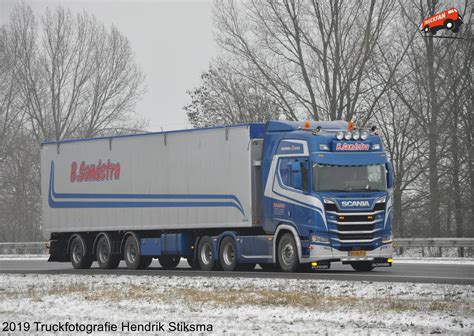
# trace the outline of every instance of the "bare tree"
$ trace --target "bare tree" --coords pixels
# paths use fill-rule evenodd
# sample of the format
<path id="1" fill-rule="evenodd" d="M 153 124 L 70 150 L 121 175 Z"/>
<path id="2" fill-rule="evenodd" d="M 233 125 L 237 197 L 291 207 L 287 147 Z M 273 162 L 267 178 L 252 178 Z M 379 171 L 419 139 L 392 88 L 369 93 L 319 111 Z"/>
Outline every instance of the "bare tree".
<path id="1" fill-rule="evenodd" d="M 103 128 L 123 127 L 130 118 L 135 103 L 142 93 L 144 77 L 136 63 L 128 41 L 115 27 L 107 29 L 92 16 L 84 12 L 76 15 L 60 7 L 46 13 L 39 24 L 30 7 L 22 3 L 13 10 L 9 24 L 6 28 L 7 36 L 6 50 L 9 57 L 15 60 L 15 78 L 21 86 L 21 93 L 26 105 L 26 111 L 29 123 L 38 141 L 59 139 L 83 136 L 87 137 L 96 135 Z"/>
<path id="2" fill-rule="evenodd" d="M 372 68 L 384 46 L 382 38 L 386 32 L 395 1 L 390 0 L 365 2 L 347 2 L 335 0 L 324 3 L 317 1 L 288 0 L 279 2 L 269 0 L 261 1 L 252 0 L 240 6 L 232 0 L 223 2 L 216 2 L 215 16 L 218 30 L 217 41 L 222 50 L 251 64 L 260 74 L 262 85 L 280 104 L 287 119 L 294 120 L 310 117 L 316 120 L 323 119 L 350 119 L 357 112 L 367 119 L 372 115 L 376 102 L 389 85 L 384 81 L 379 81 L 372 76 Z"/>
<path id="3" fill-rule="evenodd" d="M 281 113 L 281 109 L 278 103 L 270 96 L 266 92 L 255 79 L 260 75 L 257 73 L 253 75 L 246 74 L 245 76 L 240 75 L 243 69 L 236 70 L 229 62 L 222 61 L 216 66 L 211 66 L 209 70 L 201 75 L 202 84 L 197 88 L 187 93 L 191 96 L 191 103 L 184 107 L 187 113 L 187 116 L 193 126 L 198 127 L 204 127 L 216 125 L 225 125 L 249 122 L 267 121 L 273 119 L 278 119 Z"/>

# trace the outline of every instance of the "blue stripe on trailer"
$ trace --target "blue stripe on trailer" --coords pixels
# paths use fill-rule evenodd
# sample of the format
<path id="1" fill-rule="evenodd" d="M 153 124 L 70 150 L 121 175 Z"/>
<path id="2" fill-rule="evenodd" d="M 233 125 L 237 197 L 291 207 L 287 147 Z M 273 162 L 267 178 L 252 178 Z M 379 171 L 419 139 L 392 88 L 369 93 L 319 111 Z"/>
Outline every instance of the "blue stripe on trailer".
<path id="1" fill-rule="evenodd" d="M 48 202 L 51 208 L 146 208 L 177 207 L 232 207 L 238 209 L 245 217 L 245 213 L 239 199 L 234 195 L 230 195 L 208 194 L 204 195 L 194 194 L 136 194 L 106 194 L 56 193 L 54 189 L 54 162 L 51 160 L 50 182 L 48 196 Z M 102 199 L 104 198 L 119 199 L 188 199 L 197 200 L 222 199 L 227 201 L 159 201 L 152 202 L 152 201 L 68 201 L 58 201 L 55 199 L 67 199 L 76 198 L 83 199 Z"/>

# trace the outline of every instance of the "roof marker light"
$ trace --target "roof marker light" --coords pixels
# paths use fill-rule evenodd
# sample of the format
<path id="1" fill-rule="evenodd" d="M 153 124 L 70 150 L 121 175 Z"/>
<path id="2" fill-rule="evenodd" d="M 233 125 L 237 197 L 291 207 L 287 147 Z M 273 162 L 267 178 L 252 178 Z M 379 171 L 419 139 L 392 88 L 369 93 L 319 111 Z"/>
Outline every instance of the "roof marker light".
<path id="1" fill-rule="evenodd" d="M 344 132 L 342 131 L 338 131 L 336 134 L 336 139 L 338 140 L 342 140 L 344 137 Z"/>
<path id="2" fill-rule="evenodd" d="M 355 129 L 355 125 L 353 121 L 350 121 L 348 124 L 348 129 L 349 131 L 353 131 Z"/>
<path id="3" fill-rule="evenodd" d="M 354 130 L 352 133 L 352 137 L 354 140 L 358 140 L 360 137 L 360 132 L 358 130 Z"/>
<path id="4" fill-rule="evenodd" d="M 311 127 L 311 123 L 310 120 L 306 120 L 304 123 L 304 127 L 305 129 L 309 129 Z"/>
<path id="5" fill-rule="evenodd" d="M 352 133 L 350 132 L 345 132 L 344 135 L 344 139 L 346 140 L 350 140 L 352 137 Z"/>
<path id="6" fill-rule="evenodd" d="M 367 130 L 363 130 L 360 134 L 361 141 L 362 140 L 366 140 L 368 138 L 369 132 Z"/>

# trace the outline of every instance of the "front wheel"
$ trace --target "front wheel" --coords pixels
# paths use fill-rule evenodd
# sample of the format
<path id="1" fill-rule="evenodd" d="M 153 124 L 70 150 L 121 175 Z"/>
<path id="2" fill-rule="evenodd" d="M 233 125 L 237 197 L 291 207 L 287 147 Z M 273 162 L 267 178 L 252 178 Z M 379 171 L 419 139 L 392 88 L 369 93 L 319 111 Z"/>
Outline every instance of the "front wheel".
<path id="1" fill-rule="evenodd" d="M 278 244 L 278 261 L 281 269 L 285 272 L 294 272 L 299 265 L 298 254 L 296 243 L 294 238 L 291 233 L 285 233 L 281 238 Z"/>
<path id="2" fill-rule="evenodd" d="M 454 28 L 455 24 L 453 20 L 447 19 L 449 20 L 446 20 L 444 24 L 446 29 L 450 30 Z"/>
<path id="3" fill-rule="evenodd" d="M 351 263 L 352 268 L 356 271 L 361 272 L 367 272 L 371 271 L 374 267 L 372 266 L 372 262 L 364 262 L 360 261 L 362 262 L 355 262 Z"/>

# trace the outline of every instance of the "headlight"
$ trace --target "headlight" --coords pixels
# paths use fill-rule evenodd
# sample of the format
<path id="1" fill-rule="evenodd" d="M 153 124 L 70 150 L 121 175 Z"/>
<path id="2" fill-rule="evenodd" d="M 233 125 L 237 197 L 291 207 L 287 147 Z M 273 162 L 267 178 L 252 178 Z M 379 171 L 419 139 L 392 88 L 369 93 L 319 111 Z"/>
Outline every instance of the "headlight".
<path id="1" fill-rule="evenodd" d="M 319 147 L 319 149 L 325 151 L 329 151 L 329 147 L 325 144 L 320 144 Z"/>
<path id="2" fill-rule="evenodd" d="M 356 130 L 352 132 L 352 137 L 354 140 L 358 140 L 360 137 L 360 132 Z"/>
<path id="3" fill-rule="evenodd" d="M 340 131 L 339 130 L 336 134 L 337 141 L 338 140 L 342 140 L 344 137 L 344 132 Z"/>
<path id="4" fill-rule="evenodd" d="M 346 140 L 350 140 L 352 137 L 352 133 L 350 132 L 345 132 L 344 135 L 344 139 Z"/>
<path id="5" fill-rule="evenodd" d="M 329 243 L 329 239 L 324 237 L 322 237 L 314 234 L 312 235 L 311 236 L 311 242 L 314 243 Z"/>
<path id="6" fill-rule="evenodd" d="M 390 235 L 384 235 L 382 238 L 382 242 L 384 243 L 388 243 L 392 242 L 393 237 L 392 234 L 388 234 Z"/>
<path id="7" fill-rule="evenodd" d="M 376 200 L 375 203 L 375 204 L 384 203 L 386 202 L 386 196 L 382 197 Z"/>
<path id="8" fill-rule="evenodd" d="M 367 139 L 369 134 L 368 130 L 363 130 L 360 134 L 360 138 L 363 140 L 366 140 Z"/>
<path id="9" fill-rule="evenodd" d="M 328 198 L 324 198 L 323 201 L 325 204 L 334 204 L 336 203 L 332 200 Z"/>
<path id="10" fill-rule="evenodd" d="M 380 150 L 380 144 L 373 144 L 372 146 L 372 150 Z"/>

